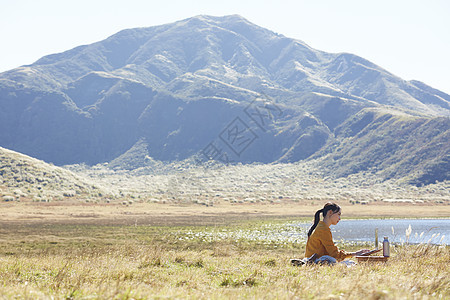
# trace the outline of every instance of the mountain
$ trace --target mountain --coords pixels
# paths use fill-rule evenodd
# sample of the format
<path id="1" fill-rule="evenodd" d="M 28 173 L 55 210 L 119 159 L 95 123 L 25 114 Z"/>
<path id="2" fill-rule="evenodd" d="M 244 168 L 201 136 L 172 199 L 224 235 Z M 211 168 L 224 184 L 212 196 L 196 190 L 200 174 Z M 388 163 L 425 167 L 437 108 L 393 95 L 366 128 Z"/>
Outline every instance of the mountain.
<path id="1" fill-rule="evenodd" d="M 203 160 L 214 159 L 227 163 L 242 162 L 292 162 L 313 158 L 322 160 L 322 168 L 333 175 L 342 176 L 368 170 L 379 173 L 385 178 L 406 178 L 410 182 L 420 184 L 449 179 L 449 160 L 450 96 L 417 81 L 406 81 L 362 58 L 348 53 L 328 53 L 314 49 L 301 41 L 289 38 L 258 26 L 237 15 L 220 17 L 199 16 L 160 26 L 124 30 L 102 41 L 43 57 L 33 64 L 0 73 L 0 145 L 58 165 L 81 163 L 93 164 L 111 162 L 114 167 L 134 168 L 163 161 L 191 159 Z"/>

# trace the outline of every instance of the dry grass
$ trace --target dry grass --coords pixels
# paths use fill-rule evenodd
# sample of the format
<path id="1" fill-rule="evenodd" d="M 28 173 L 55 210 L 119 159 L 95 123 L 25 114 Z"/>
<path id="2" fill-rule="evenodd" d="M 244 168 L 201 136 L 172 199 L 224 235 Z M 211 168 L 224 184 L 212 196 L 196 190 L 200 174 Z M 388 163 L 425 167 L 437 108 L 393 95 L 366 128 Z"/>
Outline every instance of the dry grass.
<path id="1" fill-rule="evenodd" d="M 304 254 L 304 242 L 263 243 L 245 238 L 230 239 L 193 239 L 195 232 L 213 227 L 217 231 L 231 227 L 246 229 L 281 220 L 308 218 L 326 201 L 336 201 L 342 206 L 344 217 L 450 217 L 450 194 L 449 181 L 417 188 L 394 181 L 381 181 L 370 174 L 358 174 L 339 179 L 328 178 L 317 172 L 313 162 L 290 164 L 221 166 L 207 169 L 198 166 L 174 164 L 163 170 L 140 169 L 130 172 L 110 170 L 102 166 L 87 168 L 80 166 L 69 167 L 77 174 L 32 159 L 3 151 L 0 169 L 0 194 L 3 198 L 0 204 L 0 299 L 117 299 L 178 298 L 213 299 L 245 298 L 278 299 L 399 299 L 450 298 L 448 263 L 450 259 L 449 248 L 428 245 L 393 247 L 393 256 L 387 264 L 361 264 L 353 268 L 337 267 L 293 267 L 288 264 L 289 259 Z M 384 202 L 387 198 L 405 202 Z"/>
<path id="2" fill-rule="evenodd" d="M 386 200 L 400 200 L 419 204 L 448 205 L 450 201 L 449 181 L 418 187 L 403 183 L 399 180 L 382 181 L 375 175 L 368 172 L 359 173 L 343 178 L 333 178 L 322 173 L 314 161 L 289 164 L 264 164 L 216 166 L 203 167 L 181 162 L 171 164 L 160 170 L 148 168 L 142 168 L 131 171 L 111 170 L 103 166 L 97 166 L 90 168 L 83 166 L 70 166 L 71 170 L 81 177 L 88 179 L 105 190 L 112 201 L 122 201 L 128 199 L 147 202 L 180 204 L 193 203 L 204 205 L 213 205 L 224 202 L 233 203 L 270 203 L 328 201 L 339 201 L 349 203 L 382 203 Z"/>
<path id="3" fill-rule="evenodd" d="M 203 230 L 204 226 L 176 227 L 144 226 L 68 225 L 51 225 L 40 224 L 26 225 L 10 224 L 1 227 L 0 238 L 2 245 L 0 252 L 0 295 L 6 299 L 88 299 L 146 299 L 151 298 L 240 299 L 244 298 L 277 299 L 437 299 L 450 297 L 450 285 L 448 267 L 450 252 L 448 247 L 427 245 L 392 247 L 392 256 L 388 263 L 360 264 L 352 268 L 342 266 L 328 267 L 313 266 L 295 267 L 289 265 L 289 258 L 303 255 L 304 244 L 290 243 L 286 244 L 260 243 L 244 239 L 234 240 L 230 239 L 205 241 L 192 239 L 183 239 L 184 233 Z M 254 222 L 217 226 L 215 230 L 261 226 Z"/>
<path id="4" fill-rule="evenodd" d="M 285 203 L 252 203 L 233 204 L 225 202 L 210 206 L 197 205 L 192 203 L 181 205 L 146 203 L 135 203 L 131 205 L 113 204 L 73 203 L 67 202 L 37 203 L 17 202 L 11 203 L 0 203 L 0 224 L 44 223 L 49 224 L 79 224 L 158 225 L 220 225 L 235 221 L 240 222 L 244 220 L 275 218 L 306 218 L 311 219 L 315 212 L 324 203 L 317 203 L 313 201 L 304 201 Z M 409 218 L 438 217 L 450 217 L 450 205 L 441 205 L 437 206 L 413 204 L 386 204 L 354 205 L 338 201 L 342 208 L 344 218 L 391 217 Z"/>
<path id="5" fill-rule="evenodd" d="M 0 201 L 8 197 L 18 201 L 27 201 L 44 202 L 60 200 L 74 197 L 78 195 L 84 197 L 101 194 L 100 189 L 93 184 L 81 177 L 67 170 L 19 153 L 0 147 Z"/>
<path id="6" fill-rule="evenodd" d="M 334 178 L 322 172 L 316 161 L 305 161 L 289 164 L 258 164 L 225 166 L 212 164 L 207 166 L 198 165 L 188 160 L 158 165 L 158 168 L 144 167 L 130 171 L 120 170 L 113 170 L 104 165 L 89 167 L 85 165 L 76 165 L 60 168 L 18 153 L 0 147 L 0 201 L 43 202 L 56 202 L 65 200 L 88 203 L 120 203 L 124 205 L 131 205 L 137 202 L 180 204 L 196 204 L 202 206 L 208 206 L 226 203 L 233 204 L 268 204 L 337 201 L 342 203 L 365 204 L 377 204 L 382 203 L 395 204 L 399 201 L 420 204 L 447 206 L 450 202 L 450 182 L 446 181 L 419 187 L 407 184 L 400 179 L 382 180 L 375 174 L 368 172 L 363 172 L 343 178 Z"/>

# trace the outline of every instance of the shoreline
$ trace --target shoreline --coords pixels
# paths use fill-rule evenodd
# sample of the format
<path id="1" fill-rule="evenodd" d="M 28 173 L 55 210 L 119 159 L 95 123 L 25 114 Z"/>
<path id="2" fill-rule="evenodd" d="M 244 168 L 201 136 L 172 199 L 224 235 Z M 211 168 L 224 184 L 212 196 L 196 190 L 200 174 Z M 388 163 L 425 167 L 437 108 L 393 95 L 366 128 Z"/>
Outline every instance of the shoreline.
<path id="1" fill-rule="evenodd" d="M 19 224 L 23 225 L 44 223 L 51 224 L 80 224 L 129 225 L 180 226 L 189 225 L 219 225 L 253 220 L 286 219 L 308 219 L 312 218 L 316 210 L 320 209 L 321 205 L 309 203 L 254 204 L 240 204 L 220 203 L 213 206 L 206 206 L 193 204 L 177 205 L 170 204 L 138 203 L 127 206 L 119 204 L 99 204 L 64 202 L 42 203 L 21 202 L 17 203 L 0 203 L 0 224 Z M 342 219 L 365 219 L 369 218 L 384 219 L 443 219 L 450 218 L 450 205 L 375 204 L 363 205 L 355 205 L 338 203 L 342 208 Z"/>

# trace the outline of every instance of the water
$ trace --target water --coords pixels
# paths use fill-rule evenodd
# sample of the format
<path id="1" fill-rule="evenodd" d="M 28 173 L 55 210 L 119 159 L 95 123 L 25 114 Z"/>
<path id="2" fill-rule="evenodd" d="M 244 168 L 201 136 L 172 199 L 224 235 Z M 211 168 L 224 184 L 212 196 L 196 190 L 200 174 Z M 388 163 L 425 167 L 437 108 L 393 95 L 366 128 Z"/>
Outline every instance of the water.
<path id="1" fill-rule="evenodd" d="M 363 220 L 342 220 L 335 226 L 330 227 L 335 241 L 342 240 L 360 242 L 370 242 L 374 243 L 375 239 L 375 229 L 378 228 L 378 235 L 379 247 L 381 247 L 384 235 L 388 237 L 390 242 L 399 243 L 407 242 L 406 231 L 411 225 L 411 233 L 408 242 L 413 243 L 450 244 L 450 219 L 365 219 Z M 300 223 L 297 226 L 310 228 L 311 224 Z"/>
<path id="2" fill-rule="evenodd" d="M 388 236 L 390 243 L 405 243 L 418 244 L 422 243 L 427 244 L 446 245 L 450 245 L 450 219 L 367 219 L 363 220 L 342 220 L 335 226 L 331 226 L 334 242 L 340 242 L 341 241 L 355 243 L 369 243 L 373 248 L 375 237 L 375 229 L 378 228 L 378 235 L 379 247 L 382 247 L 383 236 Z M 311 224 L 307 223 L 290 222 L 286 224 L 267 224 L 259 228 L 249 230 L 241 229 L 233 230 L 223 229 L 219 230 L 191 231 L 183 233 L 180 239 L 197 239 L 209 242 L 224 239 L 232 239 L 239 240 L 243 239 L 255 241 L 263 243 L 280 244 L 306 242 L 307 238 L 307 232 Z M 408 240 L 405 234 L 411 225 L 411 232 Z"/>

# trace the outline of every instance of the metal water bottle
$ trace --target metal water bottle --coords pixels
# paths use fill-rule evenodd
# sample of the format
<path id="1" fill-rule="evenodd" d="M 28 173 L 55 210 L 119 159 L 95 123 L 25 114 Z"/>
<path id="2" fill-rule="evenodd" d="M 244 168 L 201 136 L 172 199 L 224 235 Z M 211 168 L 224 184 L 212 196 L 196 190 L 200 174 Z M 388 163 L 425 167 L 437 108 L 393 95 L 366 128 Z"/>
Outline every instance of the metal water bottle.
<path id="1" fill-rule="evenodd" d="M 383 244 L 383 255 L 384 257 L 388 257 L 390 256 L 390 252 L 389 245 L 388 237 L 384 237 Z"/>

